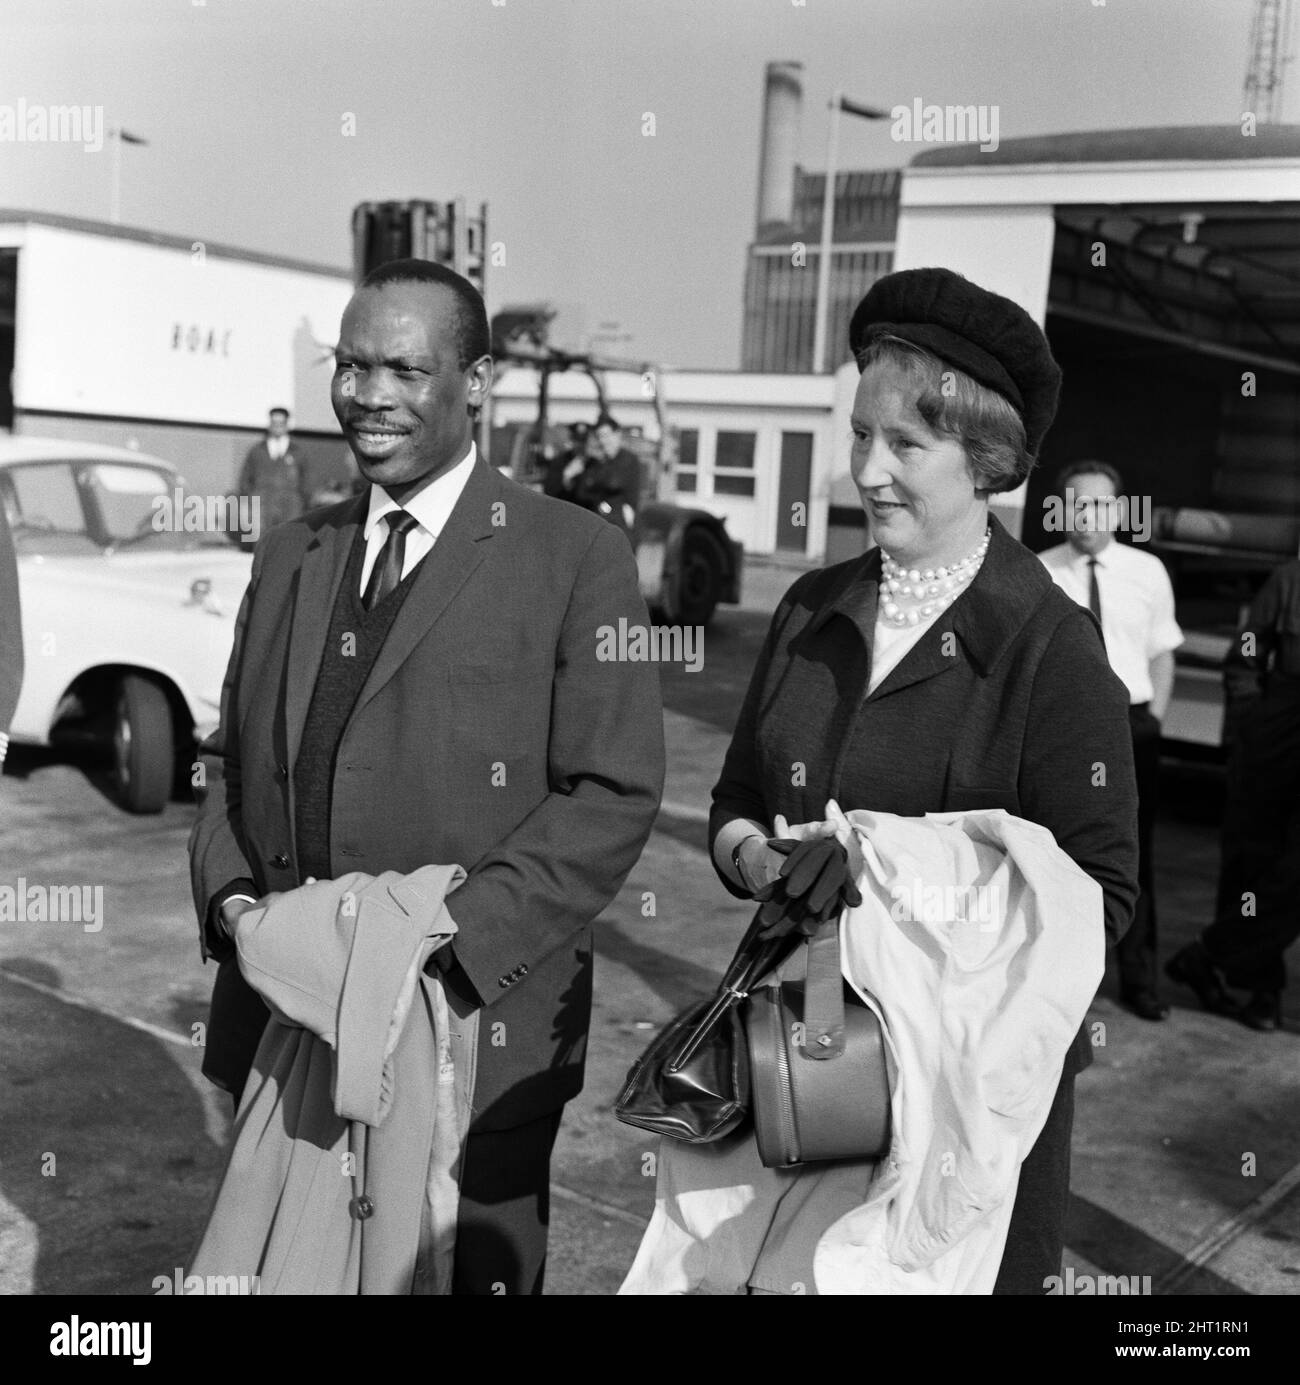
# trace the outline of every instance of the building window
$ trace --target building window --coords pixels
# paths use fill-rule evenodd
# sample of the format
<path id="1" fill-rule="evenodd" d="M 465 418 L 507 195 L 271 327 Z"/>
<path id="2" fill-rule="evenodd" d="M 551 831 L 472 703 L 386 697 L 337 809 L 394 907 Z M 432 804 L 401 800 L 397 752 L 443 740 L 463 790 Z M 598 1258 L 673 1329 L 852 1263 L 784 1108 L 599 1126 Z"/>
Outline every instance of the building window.
<path id="1" fill-rule="evenodd" d="M 718 431 L 716 441 L 714 472 L 714 494 L 753 497 L 755 491 L 754 462 L 756 434 L 752 432 Z"/>
<path id="2" fill-rule="evenodd" d="M 677 433 L 677 491 L 679 495 L 694 495 L 699 486 L 700 431 L 698 428 L 678 428 Z"/>

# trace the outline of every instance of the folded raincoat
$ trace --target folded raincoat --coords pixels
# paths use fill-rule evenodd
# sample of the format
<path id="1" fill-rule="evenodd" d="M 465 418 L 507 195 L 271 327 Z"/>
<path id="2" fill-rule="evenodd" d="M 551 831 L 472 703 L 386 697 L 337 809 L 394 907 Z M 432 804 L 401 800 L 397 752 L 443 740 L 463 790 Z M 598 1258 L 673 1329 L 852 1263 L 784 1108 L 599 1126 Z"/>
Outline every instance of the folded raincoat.
<path id="1" fill-rule="evenodd" d="M 272 1009 L 235 1122 L 233 1144 L 211 1215 L 186 1277 L 205 1286 L 238 1275 L 263 1293 L 392 1294 L 449 1292 L 456 1222 L 459 1166 L 472 1103 L 478 1013 L 456 1014 L 438 976 L 423 973 L 428 956 L 457 932 L 443 901 L 466 877 L 460 866 L 427 866 L 409 875 L 353 873 L 293 890 L 239 918 L 235 937 L 241 974 Z"/>

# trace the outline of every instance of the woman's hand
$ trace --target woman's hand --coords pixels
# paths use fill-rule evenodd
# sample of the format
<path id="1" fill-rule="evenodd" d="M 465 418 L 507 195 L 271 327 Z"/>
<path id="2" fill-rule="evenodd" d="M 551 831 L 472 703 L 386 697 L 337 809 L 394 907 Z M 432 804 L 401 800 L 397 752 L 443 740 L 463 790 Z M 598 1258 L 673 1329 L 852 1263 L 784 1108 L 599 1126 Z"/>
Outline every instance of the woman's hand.
<path id="1" fill-rule="evenodd" d="M 851 877 L 856 882 L 865 866 L 858 833 L 834 799 L 828 799 L 827 804 L 827 820 L 789 825 L 783 815 L 777 814 L 774 825 L 774 835 L 778 838 L 787 838 L 801 841 L 812 837 L 835 836 L 844 848 L 848 857 Z"/>
<path id="2" fill-rule="evenodd" d="M 837 916 L 846 907 L 857 907 L 863 900 L 856 883 L 863 866 L 863 856 L 856 832 L 834 800 L 827 801 L 828 818 L 822 822 L 791 825 L 779 814 L 773 824 L 777 837 L 763 844 L 767 856 L 760 859 L 770 878 L 754 894 L 764 905 L 761 915 L 765 928 L 762 936 L 771 937 L 797 930 L 811 937 L 823 923 Z M 783 858 L 774 875 L 772 856 Z"/>
<path id="3" fill-rule="evenodd" d="M 737 852 L 736 863 L 743 883 L 753 896 L 778 879 L 786 860 L 785 856 L 771 847 L 768 840 L 758 835 L 753 835 L 744 841 Z"/>
<path id="4" fill-rule="evenodd" d="M 782 814 L 777 814 L 773 829 L 774 837 L 799 841 L 816 837 L 837 835 L 837 824 L 831 819 L 820 822 L 812 822 L 790 825 Z"/>

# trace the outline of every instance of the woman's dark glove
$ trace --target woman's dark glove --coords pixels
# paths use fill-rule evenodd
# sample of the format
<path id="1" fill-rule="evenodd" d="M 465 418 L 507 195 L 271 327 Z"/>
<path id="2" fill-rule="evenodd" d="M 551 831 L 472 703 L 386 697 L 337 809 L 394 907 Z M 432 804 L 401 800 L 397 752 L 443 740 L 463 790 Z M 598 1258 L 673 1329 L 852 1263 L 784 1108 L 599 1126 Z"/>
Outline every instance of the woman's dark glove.
<path id="1" fill-rule="evenodd" d="M 764 940 L 782 936 L 796 930 L 811 937 L 826 920 L 837 917 L 844 907 L 854 907 L 862 903 L 862 897 L 850 873 L 848 856 L 843 846 L 833 837 L 824 836 L 797 841 L 786 839 L 770 839 L 768 845 L 774 850 L 787 856 L 779 878 L 760 889 L 753 898 L 762 902 L 759 918 L 763 926 L 758 936 Z"/>

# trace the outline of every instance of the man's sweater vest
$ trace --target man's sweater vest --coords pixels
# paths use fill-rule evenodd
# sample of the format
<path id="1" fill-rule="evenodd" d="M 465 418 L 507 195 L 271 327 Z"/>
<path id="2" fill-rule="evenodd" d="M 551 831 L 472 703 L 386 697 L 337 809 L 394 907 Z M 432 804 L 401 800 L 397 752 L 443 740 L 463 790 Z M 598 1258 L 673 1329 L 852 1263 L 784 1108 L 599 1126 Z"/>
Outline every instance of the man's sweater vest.
<path id="1" fill-rule="evenodd" d="M 330 851 L 331 795 L 337 750 L 358 698 L 421 565 L 417 563 L 396 588 L 370 612 L 365 609 L 358 594 L 366 546 L 363 527 L 358 529 L 333 610 L 324 651 L 293 772 L 295 796 L 295 836 L 299 878 L 333 879 L 335 874 Z"/>

